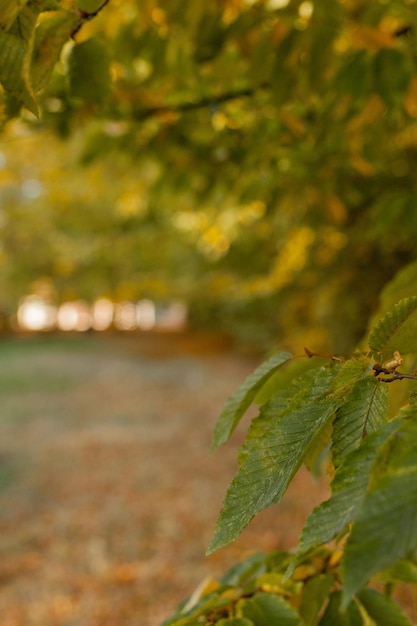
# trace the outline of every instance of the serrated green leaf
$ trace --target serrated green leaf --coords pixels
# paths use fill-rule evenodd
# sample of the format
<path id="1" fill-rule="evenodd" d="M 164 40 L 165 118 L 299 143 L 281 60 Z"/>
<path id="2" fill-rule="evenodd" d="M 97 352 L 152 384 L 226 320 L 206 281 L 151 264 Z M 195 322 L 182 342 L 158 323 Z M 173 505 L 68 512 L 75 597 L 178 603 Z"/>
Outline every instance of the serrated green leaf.
<path id="1" fill-rule="evenodd" d="M 242 615 L 250 620 L 257 626 L 270 626 L 277 623 L 281 626 L 302 626 L 301 620 L 295 609 L 288 604 L 281 596 L 261 592 L 250 598 L 239 601 L 236 610 Z"/>
<path id="2" fill-rule="evenodd" d="M 301 534 L 297 560 L 306 552 L 317 546 L 330 541 L 345 528 L 347 524 L 353 521 L 365 497 L 371 469 L 381 445 L 399 426 L 395 423 L 391 423 L 364 440 L 359 449 L 353 451 L 345 458 L 344 462 L 337 472 L 331 486 L 332 494 L 330 498 L 316 507 L 308 517 Z"/>
<path id="3" fill-rule="evenodd" d="M 345 398 L 344 404 L 338 409 L 334 423 L 332 452 L 334 464 L 337 467 L 342 463 L 343 459 L 349 452 L 358 447 L 363 437 L 374 432 L 386 421 L 388 412 L 388 385 L 373 377 L 368 376 L 357 381 Z"/>
<path id="4" fill-rule="evenodd" d="M 334 582 L 334 577 L 330 574 L 322 574 L 311 577 L 305 584 L 301 596 L 299 611 L 301 617 L 303 621 L 303 626 L 315 626 L 317 623 L 317 619 L 322 609 L 323 605 L 329 594 Z"/>
<path id="5" fill-rule="evenodd" d="M 212 441 L 212 452 L 228 440 L 235 429 L 241 418 L 254 399 L 259 390 L 272 375 L 279 368 L 293 356 L 287 352 L 281 352 L 274 355 L 255 370 L 226 402 L 215 426 Z"/>
<path id="6" fill-rule="evenodd" d="M 326 396 L 339 369 L 335 368 L 321 368 L 315 375 L 314 379 L 289 404 L 281 414 L 271 411 L 271 402 L 264 406 L 258 418 L 253 421 L 249 429 L 247 440 L 239 456 L 239 469 L 227 492 L 223 508 L 220 514 L 213 539 L 208 550 L 209 553 L 233 541 L 257 513 L 271 504 L 279 502 L 289 483 L 299 468 L 311 444 L 332 417 L 340 403 L 340 399 Z"/>
<path id="7" fill-rule="evenodd" d="M 357 597 L 371 619 L 379 626 L 412 626 L 406 615 L 397 603 L 386 595 L 380 593 L 374 589 L 362 589 L 357 595 Z"/>
<path id="8" fill-rule="evenodd" d="M 93 104 L 102 104 L 104 99 L 108 96 L 111 87 L 110 68 L 110 62 L 108 50 L 104 43 L 95 38 L 91 38 L 81 43 L 76 45 L 72 49 L 69 59 L 69 82 L 71 95 Z"/>
<path id="9" fill-rule="evenodd" d="M 52 15 L 45 19 L 40 23 L 35 31 L 30 72 L 33 85 L 36 91 L 44 88 L 47 84 L 51 76 L 53 70 L 59 58 L 63 46 L 67 42 L 76 23 L 76 19 L 72 13 L 62 11 Z"/>
<path id="10" fill-rule="evenodd" d="M 254 402 L 259 405 L 265 404 L 271 398 L 276 394 L 294 385 L 299 380 L 313 370 L 316 370 L 323 366 L 322 359 L 311 359 L 307 358 L 295 359 L 286 364 L 285 368 L 277 370 L 274 374 L 272 374 L 261 388 L 254 398 Z"/>
<path id="11" fill-rule="evenodd" d="M 379 480 L 373 491 L 367 495 L 346 544 L 344 555 L 342 561 L 342 569 L 344 588 L 344 606 L 366 584 L 371 577 L 392 564 L 398 559 L 406 557 L 411 551 L 415 551 L 417 547 L 417 471 L 411 471 L 396 475 L 389 475 Z"/>
<path id="12" fill-rule="evenodd" d="M 372 364 L 369 359 L 350 359 L 344 363 L 335 379 L 333 387 L 334 394 L 344 391 L 349 391 L 352 385 L 368 375 L 371 371 Z"/>
<path id="13" fill-rule="evenodd" d="M 369 346 L 375 355 L 391 356 L 395 350 L 405 354 L 417 351 L 417 296 L 406 298 L 396 304 L 379 320 L 371 331 L 369 337 Z"/>
<path id="14" fill-rule="evenodd" d="M 342 594 L 339 590 L 331 594 L 329 603 L 323 616 L 319 623 L 319 626 L 363 626 L 363 621 L 358 607 L 355 602 L 351 601 L 346 610 L 342 608 Z"/>
<path id="15" fill-rule="evenodd" d="M 32 89 L 27 80 L 26 73 L 26 65 L 28 50 L 26 43 L 20 38 L 12 34 L 4 32 L 0 30 L 0 82 L 3 86 L 5 90 L 15 98 L 29 110 L 36 115 L 38 114 L 38 109 Z"/>

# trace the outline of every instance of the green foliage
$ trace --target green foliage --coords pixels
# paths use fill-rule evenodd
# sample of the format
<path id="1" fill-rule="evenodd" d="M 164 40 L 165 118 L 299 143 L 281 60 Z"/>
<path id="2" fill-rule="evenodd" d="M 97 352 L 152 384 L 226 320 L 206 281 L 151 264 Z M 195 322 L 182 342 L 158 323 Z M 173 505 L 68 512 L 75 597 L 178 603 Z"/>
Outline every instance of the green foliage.
<path id="1" fill-rule="evenodd" d="M 56 300 L 66 299 L 68 293 L 91 300 L 104 294 L 120 300 L 130 294 L 187 299 L 196 323 L 218 325 L 269 350 L 271 337 L 296 337 L 300 344 L 349 353 L 361 337 L 366 319 L 377 309 L 380 290 L 399 268 L 415 260 L 417 232 L 415 154 L 417 68 L 415 54 L 417 19 L 411 3 L 394 1 L 359 3 L 336 0 L 324 8 L 320 2 L 245 0 L 193 1 L 131 0 L 126 3 L 95 0 L 31 0 L 16 2 L 5 0 L 0 5 L 0 114 L 6 174 L 0 181 L 2 228 L 0 281 L 3 305 L 13 308 L 21 293 L 30 291 L 39 279 L 49 279 Z M 37 178 L 48 192 L 36 199 L 21 198 L 20 188 L 26 178 Z M 80 224 L 95 235 L 90 247 Z M 54 135 L 68 142 L 59 149 Z M 294 340 L 283 345 L 294 352 Z M 18 115 L 27 125 L 12 122 Z M 49 226 L 37 229 L 37 220 Z M 59 263 L 51 258 L 58 249 Z"/>
<path id="2" fill-rule="evenodd" d="M 251 399 L 260 400 L 259 416 L 253 419 L 238 457 L 238 471 L 227 492 L 209 550 L 213 551 L 233 541 L 259 511 L 280 500 L 301 464 L 307 462 L 311 449 L 327 454 L 326 468 L 332 475 L 330 498 L 317 506 L 308 517 L 294 553 L 273 553 L 263 558 L 257 555 L 239 565 L 218 586 L 214 584 L 191 604 L 184 604 L 167 625 L 193 624 L 197 614 L 202 624 L 247 622 L 255 626 L 277 623 L 307 626 L 384 624 L 400 626 L 411 623 L 406 614 L 391 597 L 373 588 L 375 580 L 383 581 L 387 590 L 400 583 L 416 584 L 417 578 L 417 405 L 414 393 L 396 415 L 390 418 L 388 385 L 403 385 L 403 381 L 417 382 L 417 373 L 403 371 L 403 362 L 396 343 L 407 350 L 402 338 L 414 336 L 417 332 L 416 297 L 409 297 L 400 301 L 382 314 L 369 333 L 369 350 L 344 361 L 330 354 L 325 358 L 307 351 L 305 356 L 313 362 L 312 368 L 295 367 L 286 353 L 279 353 L 260 366 L 228 402 L 216 428 L 217 441 L 226 440 Z M 373 360 L 372 353 L 387 354 L 388 347 L 395 352 L 395 358 L 380 365 Z M 269 388 L 262 394 L 262 386 Z"/>
<path id="3" fill-rule="evenodd" d="M 228 440 L 236 427 L 240 419 L 253 401 L 258 391 L 274 373 L 278 369 L 287 361 L 292 357 L 289 353 L 283 352 L 272 356 L 268 361 L 264 363 L 252 374 L 226 403 L 216 425 L 213 435 L 212 449 L 213 451 L 219 446 Z"/>

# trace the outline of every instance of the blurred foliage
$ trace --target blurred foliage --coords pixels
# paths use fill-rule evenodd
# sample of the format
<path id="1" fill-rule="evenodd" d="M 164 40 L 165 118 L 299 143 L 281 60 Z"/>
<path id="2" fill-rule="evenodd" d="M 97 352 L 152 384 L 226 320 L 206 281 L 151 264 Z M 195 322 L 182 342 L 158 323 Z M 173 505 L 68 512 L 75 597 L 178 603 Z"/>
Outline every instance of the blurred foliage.
<path id="1" fill-rule="evenodd" d="M 18 3 L 6 1 L 0 5 L 1 158 L 0 163 L 1 231 L 0 306 L 9 310 L 21 293 L 40 289 L 61 300 L 75 294 L 89 299 L 106 294 L 116 299 L 146 296 L 160 300 L 182 297 L 189 302 L 195 323 L 221 326 L 263 345 L 273 337 L 287 348 L 289 334 L 303 344 L 345 352 L 358 341 L 367 318 L 377 308 L 379 291 L 398 270 L 415 259 L 417 180 L 417 82 L 416 59 L 417 15 L 415 0 L 340 0 L 326 4 L 317 0 L 218 0 L 214 1 L 99 0 L 28 0 Z"/>

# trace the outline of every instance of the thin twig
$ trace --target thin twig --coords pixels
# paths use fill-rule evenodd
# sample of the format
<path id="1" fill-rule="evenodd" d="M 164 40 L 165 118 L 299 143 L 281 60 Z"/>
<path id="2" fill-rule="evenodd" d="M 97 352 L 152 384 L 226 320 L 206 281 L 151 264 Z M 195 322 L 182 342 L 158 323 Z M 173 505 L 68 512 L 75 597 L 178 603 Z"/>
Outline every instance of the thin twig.
<path id="1" fill-rule="evenodd" d="M 97 16 L 111 0 L 103 0 L 103 1 L 98 8 L 91 12 L 89 12 L 79 9 L 78 12 L 80 19 L 79 23 L 75 27 L 71 33 L 72 38 L 77 34 L 84 24 Z"/>

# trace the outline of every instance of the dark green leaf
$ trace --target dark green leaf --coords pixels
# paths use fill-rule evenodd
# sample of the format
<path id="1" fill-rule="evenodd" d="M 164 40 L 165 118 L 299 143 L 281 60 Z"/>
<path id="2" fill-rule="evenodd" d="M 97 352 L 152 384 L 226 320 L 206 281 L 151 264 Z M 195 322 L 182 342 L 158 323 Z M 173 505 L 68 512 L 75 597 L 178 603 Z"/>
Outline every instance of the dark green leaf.
<path id="1" fill-rule="evenodd" d="M 260 365 L 245 381 L 233 395 L 227 401 L 219 417 L 214 430 L 212 444 L 213 451 L 229 439 L 243 415 L 254 399 L 259 390 L 272 375 L 275 371 L 291 358 L 291 354 L 287 352 L 281 352 L 274 355 L 268 360 Z"/>
<path id="2" fill-rule="evenodd" d="M 4 32 L 0 30 L 0 82 L 7 91 L 29 110 L 37 116 L 38 110 L 30 84 L 26 75 L 26 57 L 28 53 L 28 48 L 23 39 L 12 34 Z"/>
<path id="3" fill-rule="evenodd" d="M 71 95 L 93 104 L 102 104 L 110 92 L 111 84 L 109 64 L 109 56 L 107 48 L 102 42 L 97 39 L 91 38 L 73 47 L 69 60 L 69 78 Z"/>
<path id="4" fill-rule="evenodd" d="M 319 623 L 319 626 L 363 626 L 363 620 L 359 610 L 355 602 L 351 602 L 348 606 L 346 610 L 343 610 L 341 606 L 342 594 L 339 590 L 331 594 L 329 603 L 323 616 Z"/>
<path id="5" fill-rule="evenodd" d="M 329 574 L 322 574 L 311 577 L 305 584 L 303 588 L 299 610 L 300 615 L 303 621 L 303 626 L 315 626 L 317 623 L 317 619 L 328 596 L 334 582 L 333 576 Z"/>
<path id="6" fill-rule="evenodd" d="M 326 396 L 338 371 L 337 367 L 320 369 L 308 386 L 300 391 L 284 410 L 281 415 L 271 411 L 271 402 L 261 409 L 260 416 L 253 421 L 249 430 L 247 440 L 240 453 L 238 472 L 228 490 L 223 509 L 220 514 L 213 539 L 209 548 L 211 552 L 233 541 L 257 513 L 271 504 L 279 502 L 289 483 L 299 468 L 312 443 L 333 416 L 340 403 L 339 399 Z"/>
<path id="7" fill-rule="evenodd" d="M 332 540 L 337 534 L 343 531 L 347 524 L 353 521 L 365 497 L 371 470 L 381 445 L 399 425 L 395 423 L 385 425 L 383 429 L 364 439 L 360 447 L 347 455 L 343 463 L 337 472 L 331 486 L 332 490 L 331 498 L 317 506 L 309 516 L 302 532 L 298 549 L 300 554 L 304 553 L 312 548 Z"/>
<path id="8" fill-rule="evenodd" d="M 358 590 L 366 584 L 373 575 L 393 564 L 397 559 L 404 558 L 417 548 L 417 470 L 389 476 L 380 479 L 374 489 L 366 497 L 346 544 L 342 565 L 344 588 L 344 604 L 348 602 Z"/>
<path id="9" fill-rule="evenodd" d="M 356 382 L 346 396 L 344 404 L 338 409 L 334 423 L 332 454 L 335 466 L 338 467 L 349 452 L 358 447 L 363 437 L 376 431 L 387 419 L 388 405 L 388 389 L 387 384 L 380 381 L 374 377 L 368 376 Z"/>
<path id="10" fill-rule="evenodd" d="M 273 624 L 278 624 L 281 626 L 302 626 L 301 620 L 294 608 L 289 605 L 281 596 L 261 592 L 256 594 L 253 598 L 243 599 L 238 602 L 237 609 L 243 616 L 249 619 L 257 626 L 270 626 Z"/>
<path id="11" fill-rule="evenodd" d="M 411 623 L 405 614 L 396 602 L 387 596 L 373 589 L 362 589 L 357 595 L 357 597 L 369 616 L 377 626 L 411 626 Z"/>

